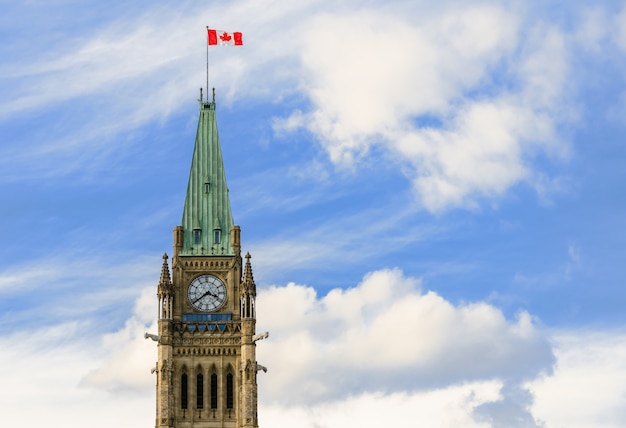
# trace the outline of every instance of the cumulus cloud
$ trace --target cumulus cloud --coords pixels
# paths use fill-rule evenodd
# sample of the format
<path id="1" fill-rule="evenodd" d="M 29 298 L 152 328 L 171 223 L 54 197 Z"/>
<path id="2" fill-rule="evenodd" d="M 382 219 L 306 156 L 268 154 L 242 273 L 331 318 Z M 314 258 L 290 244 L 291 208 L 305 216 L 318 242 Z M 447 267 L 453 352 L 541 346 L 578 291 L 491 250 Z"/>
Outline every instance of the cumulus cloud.
<path id="1" fill-rule="evenodd" d="M 150 426 L 154 420 L 154 391 L 148 387 L 130 393 L 112 394 L 105 390 L 85 387 L 82 383 L 82 378 L 101 364 L 106 364 L 110 349 L 102 347 L 101 336 L 96 333 L 85 339 L 91 327 L 89 322 L 74 322 L 44 326 L 27 332 L 18 332 L 9 336 L 0 336 L 0 374 L 6 387 L 0 390 L 0 399 L 3 403 L 3 424 L 10 425 L 24 424 L 37 426 L 61 424 L 69 428 L 91 427 L 100 428 L 125 425 Z M 126 361 L 118 361 L 117 370 L 124 372 Z M 144 363 L 140 373 L 149 373 L 149 367 Z"/>
<path id="2" fill-rule="evenodd" d="M 399 393 L 419 391 L 469 382 L 505 378 L 516 383 L 552 369 L 553 357 L 548 340 L 540 333 L 527 313 L 520 313 L 515 321 L 507 320 L 499 310 L 485 303 L 454 305 L 432 292 L 422 293 L 419 279 L 404 277 L 399 270 L 384 270 L 368 274 L 358 286 L 345 290 L 336 289 L 319 298 L 313 288 L 291 284 L 285 287 L 272 287 L 260 293 L 258 302 L 259 328 L 269 330 L 272 339 L 258 347 L 259 360 L 270 368 L 271 382 L 265 385 L 265 401 L 297 404 L 332 401 L 367 392 Z"/>
<path id="3" fill-rule="evenodd" d="M 149 367 L 145 365 L 149 357 L 156 359 L 155 343 L 144 339 L 143 335 L 145 331 L 157 332 L 156 316 L 155 292 L 153 287 L 143 289 L 135 305 L 132 316 L 126 322 L 121 330 L 104 335 L 100 346 L 109 353 L 106 362 L 88 373 L 81 379 L 80 385 L 106 390 L 113 393 L 126 392 L 139 392 L 144 391 L 154 384 L 154 376 L 149 375 Z"/>
<path id="4" fill-rule="evenodd" d="M 304 39 L 302 59 L 304 77 L 301 86 L 312 104 L 309 112 L 298 111 L 275 126 L 286 131 L 301 126 L 316 135 L 334 163 L 352 167 L 375 146 L 385 147 L 400 162 L 411 166 L 407 173 L 422 204 L 431 211 L 440 211 L 454 207 L 477 207 L 480 200 L 499 197 L 518 182 L 541 182 L 533 170 L 532 160 L 537 152 L 562 155 L 566 152 L 556 129 L 569 113 L 562 111 L 563 92 L 568 76 L 568 47 L 559 28 L 539 25 L 529 27 L 523 14 L 494 2 L 487 4 L 461 5 L 448 3 L 419 17 L 378 10 L 374 7 L 349 15 L 325 13 L 314 18 Z"/>
<path id="5" fill-rule="evenodd" d="M 546 426 L 542 421 L 536 419 L 530 411 L 534 398 L 532 394 L 526 387 L 516 384 L 505 383 L 500 390 L 500 397 L 496 400 L 489 401 L 476 406 L 473 414 L 477 420 L 487 422 L 489 427 L 524 428 L 541 428 Z"/>
<path id="6" fill-rule="evenodd" d="M 335 289 L 320 298 L 313 288 L 291 284 L 284 287 L 271 287 L 258 293 L 259 330 L 270 330 L 271 338 L 258 346 L 259 361 L 270 368 L 260 379 L 262 405 L 269 408 L 270 417 L 281 420 L 309 409 L 312 425 L 333 427 L 343 416 L 337 409 L 346 405 L 353 408 L 369 407 L 370 400 L 386 402 L 389 408 L 407 409 L 411 405 L 431 407 L 430 414 L 453 426 L 453 421 L 466 420 L 477 426 L 488 420 L 493 421 L 516 414 L 532 420 L 532 416 L 525 410 L 532 402 L 532 395 L 525 390 L 523 383 L 551 370 L 553 359 L 549 343 L 526 313 L 522 313 L 514 320 L 507 320 L 499 310 L 485 303 L 454 305 L 432 292 L 422 292 L 420 279 L 406 277 L 397 269 L 371 272 L 356 286 L 345 290 Z M 154 387 L 149 371 L 156 355 L 153 342 L 143 340 L 143 331 L 154 330 L 154 290 L 146 287 L 137 300 L 133 314 L 121 329 L 103 336 L 94 348 L 100 355 L 89 371 L 83 371 L 79 381 L 81 387 L 116 395 L 120 393 L 141 396 Z M 435 406 L 454 406 L 456 414 L 436 415 Z M 283 417 L 271 416 L 276 409 L 286 409 Z"/>
<path id="7" fill-rule="evenodd" d="M 388 395 L 369 393 L 330 403 L 322 403 L 314 405 L 284 407 L 277 405 L 265 405 L 260 416 L 260 425 L 278 428 L 286 428 L 296 426 L 304 428 L 322 428 L 356 426 L 367 428 L 377 428 L 390 425 L 419 426 L 435 426 L 439 428 L 489 428 L 487 423 L 476 421 L 472 414 L 473 409 L 482 403 L 498 399 L 499 382 L 478 382 L 415 393 L 396 393 Z"/>
<path id="8" fill-rule="evenodd" d="M 304 125 L 318 136 L 328 150 L 332 161 L 340 163 L 350 163 L 377 141 L 376 137 L 384 136 L 410 125 L 411 119 L 424 114 L 446 114 L 451 106 L 465 95 L 464 91 L 478 84 L 490 65 L 494 65 L 501 55 L 514 47 L 513 42 L 517 25 L 513 16 L 500 8 L 478 6 L 431 13 L 416 19 L 402 16 L 399 10 L 394 14 L 384 13 L 372 7 L 355 14 L 324 14 L 313 19 L 305 37 L 302 58 L 305 77 L 303 86 L 314 106 Z"/>
<path id="9" fill-rule="evenodd" d="M 619 427 L 626 423 L 623 412 L 626 380 L 626 341 L 622 332 L 586 333 L 561 332 L 551 339 L 535 325 L 528 314 L 523 313 L 513 320 L 506 319 L 498 309 L 483 302 L 454 305 L 432 292 L 423 292 L 420 279 L 405 277 L 399 270 L 384 270 L 368 273 L 360 284 L 345 290 L 334 290 L 321 297 L 312 288 L 293 284 L 259 290 L 259 330 L 269 330 L 271 339 L 258 343 L 258 358 L 270 371 L 259 376 L 261 425 L 280 427 L 297 426 L 315 428 L 357 425 L 367 428 L 379 428 L 384 421 L 413 422 L 416 426 L 462 427 Z M 0 373 L 8 386 L 0 396 L 6 405 L 5 420 L 17 424 L 37 401 L 41 410 L 29 416 L 32 423 L 44 423 L 62 407 L 67 427 L 118 425 L 124 421 L 147 427 L 154 416 L 154 378 L 148 373 L 156 358 L 155 343 L 143 340 L 143 331 L 154 331 L 155 306 L 154 289 L 148 286 L 136 300 L 134 312 L 121 329 L 102 335 L 85 335 L 90 322 L 56 324 L 32 330 L 26 337 L 20 332 L 0 337 Z"/>
<path id="10" fill-rule="evenodd" d="M 555 333 L 553 340 L 557 362 L 552 376 L 540 377 L 527 385 L 535 397 L 531 408 L 533 413 L 550 427 L 586 428 L 591 427 L 616 428 L 626 426 L 626 341 L 626 334 L 622 331 L 583 331 L 575 332 L 566 330 Z"/>

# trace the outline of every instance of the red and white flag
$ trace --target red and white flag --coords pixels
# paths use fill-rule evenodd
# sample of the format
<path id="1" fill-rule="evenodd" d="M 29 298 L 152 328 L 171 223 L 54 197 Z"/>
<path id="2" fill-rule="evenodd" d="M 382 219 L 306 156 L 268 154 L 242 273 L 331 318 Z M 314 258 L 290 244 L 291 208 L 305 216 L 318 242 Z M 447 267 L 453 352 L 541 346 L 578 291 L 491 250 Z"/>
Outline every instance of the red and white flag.
<path id="1" fill-rule="evenodd" d="M 228 32 L 219 30 L 211 29 L 207 29 L 208 33 L 208 45 L 232 45 L 239 46 L 243 45 L 242 34 L 241 32 Z"/>

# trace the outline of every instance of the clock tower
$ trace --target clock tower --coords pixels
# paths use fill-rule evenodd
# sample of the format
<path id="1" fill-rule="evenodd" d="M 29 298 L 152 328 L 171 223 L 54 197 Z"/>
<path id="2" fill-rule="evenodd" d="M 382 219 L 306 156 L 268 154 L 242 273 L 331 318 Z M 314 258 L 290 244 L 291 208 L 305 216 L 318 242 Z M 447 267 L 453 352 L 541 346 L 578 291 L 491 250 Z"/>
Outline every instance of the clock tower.
<path id="1" fill-rule="evenodd" d="M 267 337 L 267 333 L 257 335 L 255 331 L 256 315 L 256 287 L 253 277 L 249 254 L 245 254 L 245 265 L 241 256 L 240 228 L 233 222 L 216 120 L 215 92 L 210 102 L 203 102 L 200 90 L 200 112 L 181 225 L 174 228 L 171 276 L 167 253 L 163 257 L 163 263 L 157 291 L 158 301 L 158 334 L 144 335 L 157 342 L 158 362 L 153 371 L 156 375 L 156 428 L 174 427 L 181 428 L 257 428 L 257 371 L 267 369 L 256 362 L 256 341 Z"/>

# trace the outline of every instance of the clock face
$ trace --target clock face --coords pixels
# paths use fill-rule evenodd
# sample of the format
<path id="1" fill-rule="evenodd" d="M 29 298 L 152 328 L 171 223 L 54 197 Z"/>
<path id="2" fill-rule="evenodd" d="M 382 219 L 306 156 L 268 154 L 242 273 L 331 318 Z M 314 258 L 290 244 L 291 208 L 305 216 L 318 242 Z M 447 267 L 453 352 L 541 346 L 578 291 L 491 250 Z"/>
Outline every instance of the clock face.
<path id="1" fill-rule="evenodd" d="M 193 307 L 200 311 L 207 312 L 212 312 L 222 307 L 226 300 L 227 294 L 226 287 L 220 279 L 212 275 L 201 275 L 193 280 L 189 286 L 188 291 L 188 297 L 189 301 Z"/>

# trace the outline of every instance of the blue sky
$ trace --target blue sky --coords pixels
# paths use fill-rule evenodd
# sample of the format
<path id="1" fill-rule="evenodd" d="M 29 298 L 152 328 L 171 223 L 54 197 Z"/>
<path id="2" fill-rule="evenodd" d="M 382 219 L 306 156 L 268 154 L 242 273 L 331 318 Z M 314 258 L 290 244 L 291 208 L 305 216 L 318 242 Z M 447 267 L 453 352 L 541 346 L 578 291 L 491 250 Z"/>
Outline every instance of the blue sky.
<path id="1" fill-rule="evenodd" d="M 11 421 L 21 420 L 35 394 L 48 417 L 72 415 L 68 426 L 84 426 L 94 411 L 103 412 L 102 426 L 118 423 L 152 426 L 154 385 L 149 373 L 157 352 L 141 335 L 155 326 L 156 290 L 163 252 L 171 252 L 173 227 L 180 222 L 197 121 L 199 88 L 206 86 L 205 25 L 244 33 L 244 47 L 210 48 L 210 85 L 216 88 L 218 124 L 235 222 L 241 226 L 244 251 L 250 251 L 259 292 L 258 326 L 272 335 L 259 346 L 260 362 L 271 369 L 261 380 L 261 426 L 335 427 L 358 414 L 363 427 L 377 427 L 380 413 L 426 426 L 623 427 L 626 386 L 624 293 L 626 225 L 624 118 L 626 114 L 626 2 L 588 2 L 414 1 L 304 1 L 176 2 L 99 2 L 69 1 L 5 3 L 0 21 L 0 172 L 0 321 L 0 365 L 11 390 L 2 395 Z M 332 388 L 321 380 L 330 377 L 340 379 Z M 372 401 L 383 411 L 372 414 Z M 48 367 L 45 376 L 33 367 Z"/>

